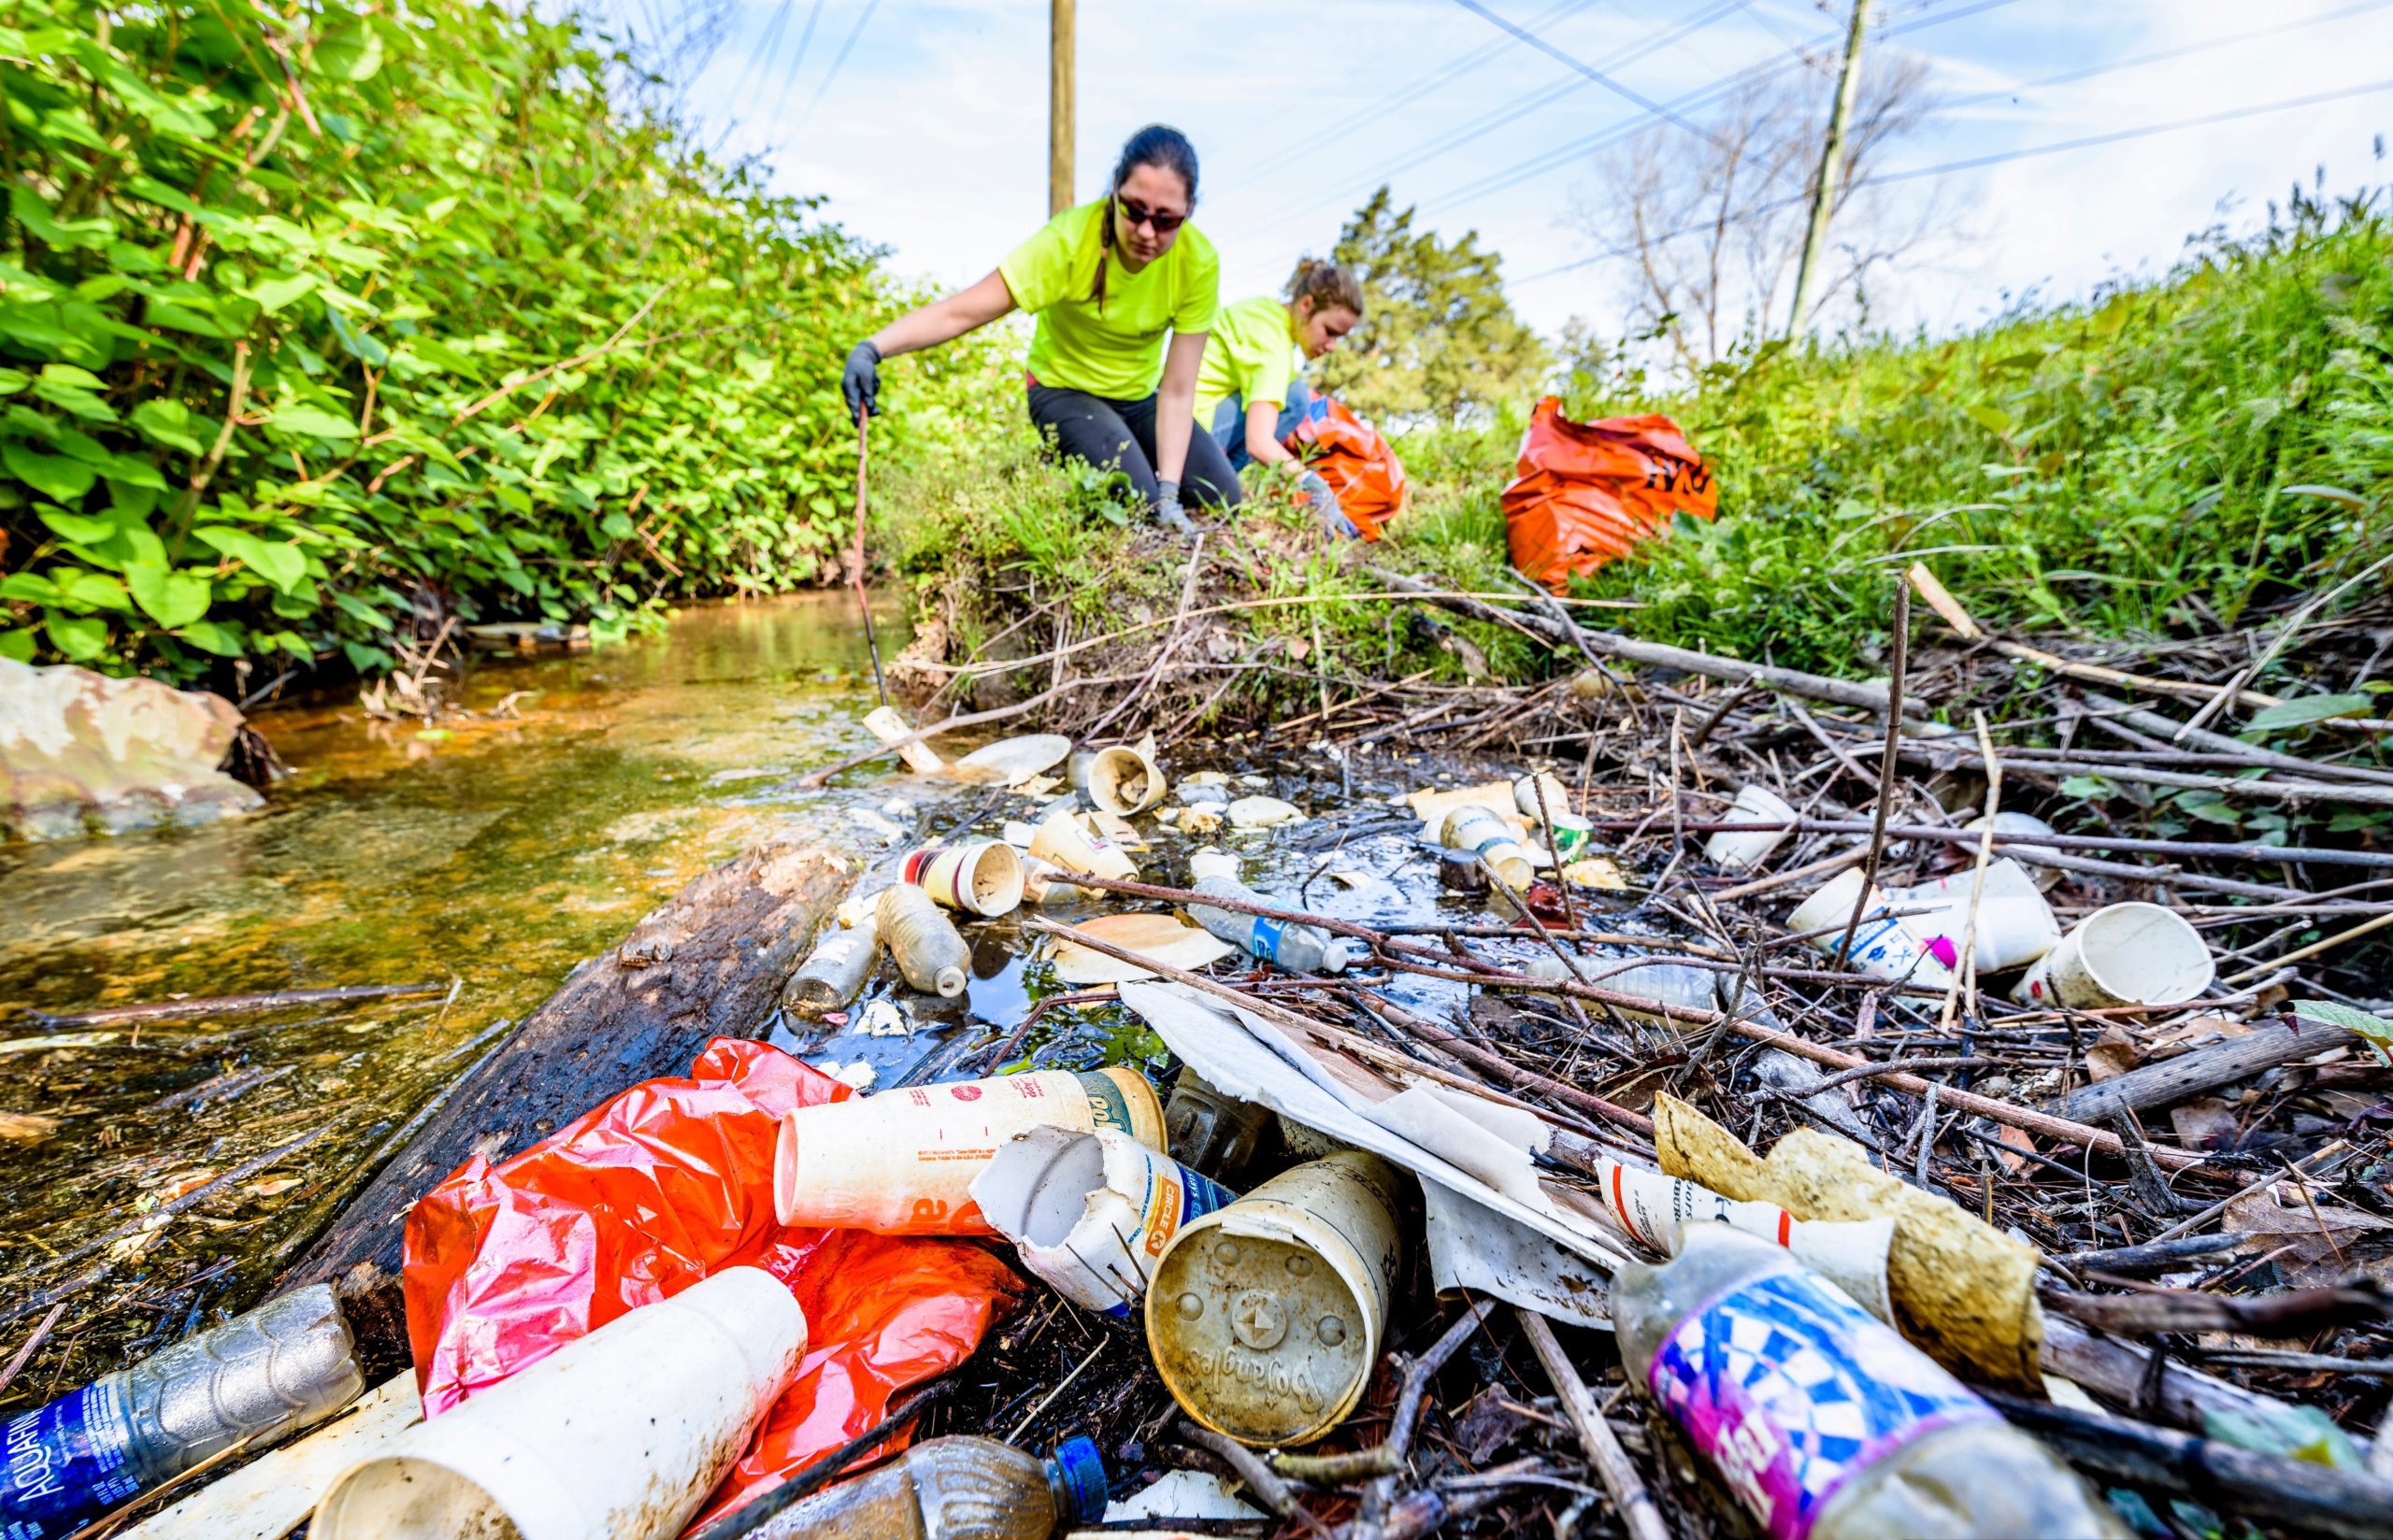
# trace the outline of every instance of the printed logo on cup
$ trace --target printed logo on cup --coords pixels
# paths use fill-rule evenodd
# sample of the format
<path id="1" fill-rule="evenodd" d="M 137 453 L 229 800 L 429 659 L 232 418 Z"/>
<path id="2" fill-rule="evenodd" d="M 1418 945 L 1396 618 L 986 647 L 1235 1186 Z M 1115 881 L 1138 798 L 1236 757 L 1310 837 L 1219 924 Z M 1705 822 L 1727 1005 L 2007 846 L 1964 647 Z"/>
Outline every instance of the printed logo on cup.
<path id="1" fill-rule="evenodd" d="M 979 1086 L 969 1083 L 962 1083 L 952 1088 L 952 1094 L 958 1100 L 967 1102 L 978 1100 L 983 1092 Z"/>

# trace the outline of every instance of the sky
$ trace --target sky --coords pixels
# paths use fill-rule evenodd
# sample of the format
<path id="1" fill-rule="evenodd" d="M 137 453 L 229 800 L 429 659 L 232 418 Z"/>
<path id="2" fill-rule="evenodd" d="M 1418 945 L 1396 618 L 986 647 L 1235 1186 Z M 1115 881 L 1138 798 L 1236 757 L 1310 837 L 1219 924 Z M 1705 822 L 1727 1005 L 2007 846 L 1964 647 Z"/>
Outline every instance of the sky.
<path id="1" fill-rule="evenodd" d="M 1225 302 L 1277 289 L 1299 254 L 1326 252 L 1342 220 L 1383 181 L 1421 223 L 1452 237 L 1470 230 L 1502 256 L 1509 294 L 1527 321 L 1550 335 L 1574 315 L 1616 335 L 1633 275 L 1569 216 L 1601 190 L 1595 141 L 1647 127 L 1687 134 L 1703 114 L 1672 104 L 1771 63 L 1813 70 L 1825 95 L 1841 49 L 1848 0 L 1212 0 L 1199 5 L 1080 0 L 1076 193 L 1097 197 L 1118 145 L 1138 125 L 1159 119 L 1189 134 L 1203 164 L 1196 221 L 1222 251 Z M 2254 229 L 2294 182 L 2347 192 L 2393 180 L 2380 136 L 2393 130 L 2393 0 L 1880 0 L 1863 67 L 1903 52 L 1922 60 L 1946 106 L 1882 163 L 1892 173 L 2012 155 L 1996 164 L 1887 182 L 1892 215 L 1930 211 L 1935 238 L 1880 277 L 1872 300 L 1878 324 L 1949 333 L 2000 312 L 2019 296 L 2083 297 L 2107 279 L 2163 274 L 2197 231 Z M 978 279 L 1046 216 L 1048 0 L 710 0 L 724 7 L 723 42 L 686 83 L 685 107 L 706 140 L 768 164 L 780 191 L 825 196 L 824 215 L 889 250 L 896 271 L 949 288 Z M 613 22 L 649 32 L 709 0 L 586 0 Z M 2045 154 L 2042 148 L 2168 125 L 2188 125 Z"/>

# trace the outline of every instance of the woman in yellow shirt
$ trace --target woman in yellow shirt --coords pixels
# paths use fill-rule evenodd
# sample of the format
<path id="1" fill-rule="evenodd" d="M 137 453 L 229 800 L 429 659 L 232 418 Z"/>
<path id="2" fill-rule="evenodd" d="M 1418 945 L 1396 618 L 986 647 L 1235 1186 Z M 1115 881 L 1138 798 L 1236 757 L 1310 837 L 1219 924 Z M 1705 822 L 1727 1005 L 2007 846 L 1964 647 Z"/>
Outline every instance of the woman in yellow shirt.
<path id="1" fill-rule="evenodd" d="M 1339 265 L 1308 258 L 1300 261 L 1286 289 L 1286 300 L 1265 294 L 1221 307 L 1199 370 L 1195 405 L 1196 418 L 1226 452 L 1234 470 L 1254 461 L 1295 476 L 1331 532 L 1348 536 L 1357 535 L 1325 479 L 1282 445 L 1302 419 L 1311 395 L 1298 364 L 1323 356 L 1360 322 L 1365 307 L 1360 286 L 1350 271 Z"/>
<path id="2" fill-rule="evenodd" d="M 1197 194 L 1197 160 L 1192 146 L 1179 131 L 1158 124 L 1140 129 L 1124 147 L 1104 199 L 1059 213 L 974 286 L 894 321 L 851 352 L 841 382 L 850 413 L 877 411 L 878 364 L 890 356 L 938 346 L 1021 308 L 1039 317 L 1029 355 L 1028 408 L 1033 421 L 1067 456 L 1122 472 L 1159 521 L 1182 534 L 1194 534 L 1181 507 L 1183 483 L 1194 496 L 1223 507 L 1237 505 L 1240 489 L 1219 444 L 1195 424 L 1194 403 L 1199 364 L 1218 307 L 1219 264 L 1212 243 L 1186 221 Z"/>

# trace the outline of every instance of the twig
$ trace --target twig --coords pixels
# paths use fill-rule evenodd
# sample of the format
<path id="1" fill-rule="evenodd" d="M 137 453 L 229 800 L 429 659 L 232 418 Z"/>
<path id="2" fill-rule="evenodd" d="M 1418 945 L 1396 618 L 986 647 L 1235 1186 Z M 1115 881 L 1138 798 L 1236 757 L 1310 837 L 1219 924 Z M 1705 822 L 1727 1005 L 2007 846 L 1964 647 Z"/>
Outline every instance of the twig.
<path id="1" fill-rule="evenodd" d="M 1650 1491 L 1544 1319 L 1532 1311 L 1514 1306 L 1522 1329 L 1553 1383 L 1591 1465 L 1613 1503 L 1633 1540 L 1671 1540 L 1670 1533 Z"/>
<path id="2" fill-rule="evenodd" d="M 28 1010 L 26 1014 L 47 1027 L 94 1026 L 136 1021 L 188 1019 L 266 1012 L 298 1005 L 414 996 L 442 993 L 451 986 L 437 983 L 389 986 L 361 986 L 288 991 L 163 1002 L 61 1014 Z"/>
<path id="3" fill-rule="evenodd" d="M 1886 710 L 1886 725 L 1869 847 L 1854 907 L 1840 943 L 1832 954 L 1840 967 L 1848 966 L 1852 941 L 1870 899 L 1883 853 L 1889 808 L 1895 793 L 1895 778 L 1900 744 L 1901 707 L 1906 668 L 1910 588 L 1899 582 L 1895 590 L 1891 665 Z"/>

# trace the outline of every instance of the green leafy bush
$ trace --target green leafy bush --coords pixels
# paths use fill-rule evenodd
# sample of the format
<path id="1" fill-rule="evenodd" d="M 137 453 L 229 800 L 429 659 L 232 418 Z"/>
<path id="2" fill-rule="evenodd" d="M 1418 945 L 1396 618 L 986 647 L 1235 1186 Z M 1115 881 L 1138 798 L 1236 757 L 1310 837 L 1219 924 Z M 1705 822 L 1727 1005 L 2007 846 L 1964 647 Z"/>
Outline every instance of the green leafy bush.
<path id="1" fill-rule="evenodd" d="M 215 0 L 112 7 L 79 0 L 17 0 L 0 21 L 0 62 L 12 173 L 0 254 L 0 653 L 193 679 L 240 661 L 388 667 L 391 634 L 428 611 L 630 625 L 670 597 L 777 590 L 835 577 L 855 449 L 836 392 L 839 358 L 892 302 L 872 249 L 687 144 L 670 118 L 624 108 L 608 87 L 642 83 L 631 63 L 578 25 L 463 0 L 264 8 Z M 938 364 L 914 388 L 937 392 Z"/>

